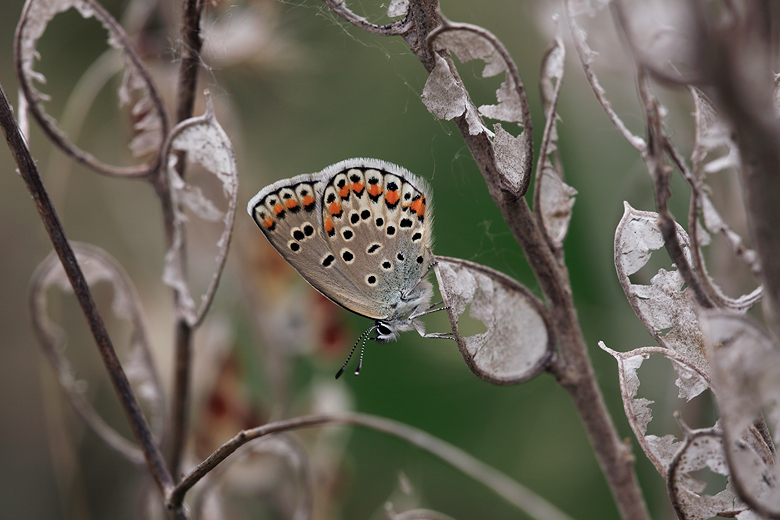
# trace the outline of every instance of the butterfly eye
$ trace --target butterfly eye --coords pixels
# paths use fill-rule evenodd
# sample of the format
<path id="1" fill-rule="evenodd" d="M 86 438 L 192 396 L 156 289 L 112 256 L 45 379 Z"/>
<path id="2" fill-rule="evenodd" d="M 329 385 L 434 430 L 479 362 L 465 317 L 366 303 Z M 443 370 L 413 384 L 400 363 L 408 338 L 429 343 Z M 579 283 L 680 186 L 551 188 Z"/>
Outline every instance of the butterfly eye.
<path id="1" fill-rule="evenodd" d="M 376 329 L 381 336 L 383 336 L 390 335 L 392 332 L 390 328 L 385 325 L 381 323 L 377 325 Z"/>

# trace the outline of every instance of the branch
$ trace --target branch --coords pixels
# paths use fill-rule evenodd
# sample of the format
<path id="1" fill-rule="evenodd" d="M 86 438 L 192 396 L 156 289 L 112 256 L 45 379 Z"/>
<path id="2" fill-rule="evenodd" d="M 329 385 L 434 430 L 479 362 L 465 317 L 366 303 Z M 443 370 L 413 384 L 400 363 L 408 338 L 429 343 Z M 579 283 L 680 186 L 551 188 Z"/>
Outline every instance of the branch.
<path id="1" fill-rule="evenodd" d="M 323 0 L 323 3 L 332 11 L 340 16 L 345 20 L 355 26 L 369 33 L 384 36 L 390 36 L 403 35 L 409 30 L 410 22 L 408 14 L 402 19 L 383 26 L 370 23 L 364 18 L 356 14 L 346 7 L 344 0 Z"/>
<path id="2" fill-rule="evenodd" d="M 352 413 L 306 416 L 280 421 L 240 432 L 214 452 L 180 482 L 168 497 L 169 507 L 179 507 L 187 491 L 240 447 L 253 440 L 272 434 L 328 424 L 349 424 L 361 426 L 388 434 L 406 441 L 440 458 L 459 470 L 477 480 L 532 517 L 547 520 L 572 520 L 544 499 L 516 482 L 506 475 L 487 465 L 456 447 L 423 431 L 399 422 L 367 414 Z"/>
<path id="3" fill-rule="evenodd" d="M 161 493 L 166 496 L 173 487 L 173 481 L 118 358 L 104 324 L 93 299 L 83 273 L 67 240 L 64 231 L 42 182 L 34 161 L 14 119 L 11 107 L 1 84 L 0 87 L 0 123 L 8 145 L 19 168 L 19 172 L 26 184 L 53 245 L 58 255 L 86 318 L 102 359 L 123 407 L 135 436 L 139 443 L 151 473 Z"/>
<path id="4" fill-rule="evenodd" d="M 188 415 L 192 359 L 191 346 L 193 327 L 183 316 L 177 315 L 175 327 L 175 352 L 173 402 L 171 414 L 171 433 L 169 451 L 171 473 L 177 478 L 182 459 L 188 423 Z M 202 43 L 200 24 L 204 5 L 201 0 L 185 0 L 183 7 L 182 38 L 183 52 L 178 82 L 177 97 L 176 123 L 180 123 L 192 116 L 194 106 Z M 158 193 L 163 201 L 166 230 L 173 231 L 174 211 L 171 191 L 167 189 Z M 185 177 L 186 160 L 184 151 L 178 153 L 177 172 L 182 179 Z M 167 177 L 164 166 L 158 170 L 158 180 L 162 183 L 167 183 Z M 179 251 L 184 264 L 185 247 L 182 235 Z M 169 248 L 173 243 L 173 233 L 167 235 Z M 177 308 L 180 302 L 179 296 L 175 295 Z"/>

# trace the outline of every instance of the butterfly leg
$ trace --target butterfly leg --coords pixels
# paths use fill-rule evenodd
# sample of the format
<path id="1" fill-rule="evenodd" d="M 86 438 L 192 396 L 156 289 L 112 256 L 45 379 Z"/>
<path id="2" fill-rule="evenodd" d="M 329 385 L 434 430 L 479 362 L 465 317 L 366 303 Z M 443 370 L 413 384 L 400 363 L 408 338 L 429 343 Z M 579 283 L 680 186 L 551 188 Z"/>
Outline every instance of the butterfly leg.
<path id="1" fill-rule="evenodd" d="M 443 301 L 430 305 L 425 311 L 413 313 L 408 319 L 415 319 L 425 315 L 444 310 L 448 309 L 448 307 L 444 306 L 444 302 Z"/>
<path id="2" fill-rule="evenodd" d="M 448 332 L 444 333 L 427 333 L 422 335 L 423 338 L 434 339 L 447 339 L 456 340 L 453 332 Z"/>

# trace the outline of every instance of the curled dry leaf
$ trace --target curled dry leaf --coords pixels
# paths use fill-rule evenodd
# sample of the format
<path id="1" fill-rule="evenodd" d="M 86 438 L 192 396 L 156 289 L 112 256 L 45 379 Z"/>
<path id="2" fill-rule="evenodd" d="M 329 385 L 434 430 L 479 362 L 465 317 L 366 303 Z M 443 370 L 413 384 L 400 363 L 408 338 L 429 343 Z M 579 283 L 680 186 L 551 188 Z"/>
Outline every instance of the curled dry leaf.
<path id="1" fill-rule="evenodd" d="M 556 123 L 559 118 L 556 109 L 563 79 L 565 55 L 565 49 L 559 29 L 555 38 L 545 54 L 540 82 L 540 88 L 545 109 L 546 120 L 537 169 L 535 200 L 535 210 L 542 224 L 548 240 L 554 249 L 561 249 L 566 236 L 577 191 L 563 181 L 562 163 L 558 155 L 557 143 L 558 139 Z"/>
<path id="2" fill-rule="evenodd" d="M 428 110 L 439 119 L 449 120 L 465 115 L 471 135 L 476 135 L 486 130 L 480 119 L 478 114 L 463 85 L 453 74 L 446 60 L 437 54 L 435 56 L 436 65 L 426 81 L 422 95 L 423 102 Z"/>
<path id="3" fill-rule="evenodd" d="M 772 518 L 780 518 L 780 491 L 777 486 L 780 481 L 780 468 L 775 463 L 775 454 L 772 442 L 780 439 L 780 353 L 771 335 L 747 317 L 732 312 L 714 311 L 703 312 L 702 319 L 707 346 L 713 369 L 713 377 L 719 391 L 717 398 L 722 417 L 722 426 L 727 440 L 736 442 L 743 438 L 748 441 L 727 453 L 735 488 L 742 499 L 759 513 Z M 768 431 L 760 443 L 761 436 L 751 435 L 756 429 L 756 425 L 766 432 L 766 424 L 776 437 L 770 440 Z"/>
<path id="4" fill-rule="evenodd" d="M 538 201 L 544 227 L 548 237 L 556 249 L 561 248 L 567 234 L 577 190 L 563 182 L 550 160 L 545 159 L 543 169 L 537 173 L 539 180 L 539 197 Z"/>
<path id="5" fill-rule="evenodd" d="M 71 241 L 71 246 L 90 286 L 103 281 L 110 283 L 114 291 L 112 309 L 116 316 L 131 324 L 130 347 L 126 353 L 123 368 L 140 401 L 146 403 L 151 416 L 151 424 L 158 438 L 162 438 L 164 427 L 164 393 L 153 359 L 146 329 L 143 321 L 140 301 L 127 275 L 118 263 L 104 251 L 98 247 Z M 83 393 L 84 385 L 78 378 L 65 354 L 66 332 L 49 318 L 47 290 L 54 286 L 63 291 L 72 292 L 71 286 L 57 255 L 53 251 L 38 267 L 32 277 L 30 289 L 30 305 L 34 329 L 40 340 L 45 354 L 55 370 L 61 384 L 73 406 L 86 422 L 101 439 L 127 459 L 137 464 L 146 464 L 141 450 L 105 422 Z"/>
<path id="6" fill-rule="evenodd" d="M 667 479 L 667 469 L 681 443 L 671 434 L 661 437 L 647 434 L 648 425 L 653 418 L 649 406 L 654 401 L 636 397 L 640 383 L 637 372 L 643 361 L 653 354 L 659 354 L 671 361 L 681 380 L 685 380 L 685 387 L 679 387 L 678 397 L 688 400 L 712 386 L 707 374 L 689 360 L 673 351 L 662 347 L 645 347 L 626 352 L 618 352 L 608 348 L 603 342 L 599 342 L 599 346 L 614 357 L 618 363 L 619 380 L 624 409 L 628 421 L 640 445 L 648 458 L 662 477 Z"/>
<path id="7" fill-rule="evenodd" d="M 174 211 L 174 234 L 171 248 L 166 255 L 163 281 L 177 292 L 179 305 L 177 310 L 193 328 L 202 321 L 214 296 L 227 256 L 235 217 L 238 194 L 238 178 L 235 157 L 230 140 L 215 118 L 211 98 L 206 92 L 206 110 L 203 116 L 190 118 L 180 123 L 172 130 L 165 147 L 166 164 Z M 209 221 L 218 221 L 221 216 L 225 226 L 217 245 L 219 251 L 215 259 L 216 268 L 197 309 L 184 273 L 183 262 L 183 247 L 185 218 L 182 206 L 186 206 L 199 218 Z M 196 162 L 219 179 L 228 202 L 228 209 L 224 214 L 209 200 L 204 196 L 200 189 L 185 182 L 175 170 L 181 152 L 191 162 Z"/>
<path id="8" fill-rule="evenodd" d="M 50 139 L 74 159 L 100 173 L 116 176 L 142 176 L 151 174 L 157 167 L 164 136 L 167 130 L 167 121 L 160 97 L 151 79 L 151 75 L 134 49 L 120 24 L 95 0 L 27 0 L 15 36 L 15 65 L 21 89 L 29 103 L 29 109 Z M 33 80 L 43 84 L 46 77 L 33 69 L 35 61 L 40 57 L 36 47 L 48 24 L 55 16 L 74 7 L 85 18 L 95 17 L 108 32 L 108 44 L 121 52 L 124 59 L 125 71 L 119 94 L 120 106 L 132 104 L 131 111 L 136 135 L 129 145 L 132 152 L 137 156 L 155 153 L 147 163 L 135 166 L 121 167 L 104 164 L 92 155 L 78 148 L 59 127 L 55 119 L 44 111 L 43 102 L 49 98 L 33 86 Z"/>
<path id="9" fill-rule="evenodd" d="M 696 126 L 694 147 L 691 157 L 692 175 L 685 176 L 691 186 L 693 201 L 696 207 L 695 214 L 700 212 L 704 226 L 709 233 L 723 235 L 737 258 L 741 259 L 755 273 L 760 273 L 760 262 L 756 252 L 746 247 L 741 236 L 732 230 L 721 216 L 708 196 L 704 186 L 705 175 L 728 168 L 739 168 L 740 162 L 738 148 L 732 137 L 732 130 L 718 115 L 705 95 L 695 88 L 690 88 L 694 100 L 695 108 L 694 116 Z M 719 306 L 738 311 L 746 311 L 762 298 L 763 290 L 760 286 L 750 293 L 735 299 L 725 295 L 709 276 L 703 276 L 701 280 Z M 704 261 L 700 250 L 708 238 L 704 236 L 696 238 L 699 234 L 698 219 L 692 218 L 690 223 L 691 235 L 698 243 L 699 248 L 694 251 L 694 262 L 700 272 L 704 270 Z M 724 149 L 728 151 L 727 155 L 711 159 L 719 153 L 723 153 Z"/>
<path id="10" fill-rule="evenodd" d="M 493 142 L 496 167 L 501 174 L 500 180 L 502 189 L 513 193 L 517 196 L 522 196 L 528 185 L 531 172 L 529 167 L 530 161 L 527 156 L 528 150 L 528 132 L 523 132 L 515 137 L 503 129 L 499 123 L 494 125 L 495 135 Z"/>
<path id="11" fill-rule="evenodd" d="M 715 516 L 733 517 L 739 512 L 746 510 L 747 506 L 738 499 L 729 483 L 716 494 L 703 494 L 707 484 L 693 477 L 694 472 L 707 468 L 713 472 L 728 477 L 729 471 L 724 450 L 724 442 L 722 432 L 716 428 L 685 431 L 685 439 L 670 464 L 667 485 L 671 501 L 679 517 L 688 520 L 705 520 Z"/>
<path id="12" fill-rule="evenodd" d="M 519 283 L 503 274 L 481 265 L 459 259 L 436 256 L 434 269 L 459 349 L 470 370 L 483 380 L 502 385 L 521 383 L 539 374 L 550 362 L 554 354 L 554 339 L 546 309 L 541 302 Z M 486 332 L 466 337 L 461 336 L 458 329 L 458 319 L 470 305 L 470 317 L 481 321 L 488 328 Z"/>
<path id="13" fill-rule="evenodd" d="M 632 284 L 629 277 L 645 266 L 654 251 L 663 248 L 664 241 L 657 223 L 658 217 L 656 213 L 639 211 L 624 203 L 624 214 L 616 230 L 614 257 L 618 278 L 632 308 L 645 327 L 653 336 L 660 346 L 674 350 L 683 356 L 705 373 L 709 372 L 699 320 L 692 299 L 680 273 L 675 269 L 671 271 L 661 269 L 651 280 L 651 285 Z M 686 256 L 690 251 L 689 239 L 683 228 L 675 223 L 679 242 L 685 249 Z M 678 386 L 684 387 L 684 380 L 678 379 Z"/>
<path id="14" fill-rule="evenodd" d="M 498 39 L 484 28 L 467 24 L 454 24 L 446 22 L 430 34 L 429 42 L 435 51 L 448 50 L 455 54 L 462 64 L 474 59 L 481 59 L 486 63 L 481 75 L 488 78 L 505 72 L 507 77 L 496 92 L 497 105 L 482 105 L 477 112 L 462 83 L 450 70 L 447 61 L 436 54 L 436 67 L 429 77 L 423 95 L 424 101 L 429 110 L 438 117 L 447 119 L 466 114 L 470 135 L 485 132 L 493 141 L 496 168 L 500 174 L 501 188 L 518 197 L 524 195 L 528 187 L 533 162 L 533 148 L 530 113 L 524 88 L 516 67 L 509 54 Z M 479 115 L 503 121 L 517 123 L 524 129 L 516 139 L 497 124 L 495 136 L 484 126 Z"/>

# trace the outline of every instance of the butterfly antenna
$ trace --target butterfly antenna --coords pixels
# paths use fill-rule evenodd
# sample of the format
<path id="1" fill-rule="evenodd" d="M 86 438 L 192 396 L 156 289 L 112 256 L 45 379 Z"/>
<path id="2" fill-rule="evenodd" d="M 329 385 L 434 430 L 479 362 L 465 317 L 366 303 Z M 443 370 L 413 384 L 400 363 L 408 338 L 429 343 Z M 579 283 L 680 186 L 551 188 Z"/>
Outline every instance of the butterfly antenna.
<path id="1" fill-rule="evenodd" d="M 367 330 L 359 336 L 352 348 L 346 360 L 342 366 L 338 371 L 335 377 L 337 379 L 342 375 L 352 356 L 357 346 L 363 338 L 363 348 L 361 351 L 360 361 L 356 375 L 358 374 L 362 365 L 363 349 L 364 349 L 368 334 L 370 334 L 377 326 L 373 326 Z"/>
<path id="2" fill-rule="evenodd" d="M 355 375 L 358 376 L 362 367 L 364 351 L 368 337 L 366 334 L 366 336 L 363 340 L 358 366 L 355 372 Z"/>

